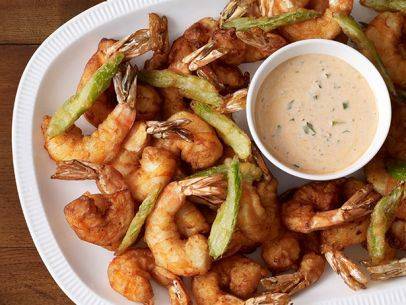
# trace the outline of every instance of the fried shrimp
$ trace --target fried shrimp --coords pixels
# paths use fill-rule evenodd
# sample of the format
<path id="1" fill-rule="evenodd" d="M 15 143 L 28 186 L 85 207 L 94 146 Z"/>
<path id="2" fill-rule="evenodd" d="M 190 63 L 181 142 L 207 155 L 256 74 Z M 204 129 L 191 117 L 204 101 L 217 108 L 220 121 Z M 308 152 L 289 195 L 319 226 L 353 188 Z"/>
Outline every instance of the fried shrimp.
<path id="1" fill-rule="evenodd" d="M 187 141 L 177 136 L 164 139 L 156 139 L 155 147 L 165 149 L 171 152 L 176 156 L 180 156 L 182 160 L 188 163 L 194 169 L 199 169 L 206 168 L 213 165 L 221 158 L 223 151 L 223 147 L 217 136 L 217 135 L 213 128 L 204 121 L 194 114 L 184 111 L 175 114 L 168 119 L 169 122 L 181 119 L 186 119 L 191 122 L 183 126 L 185 130 L 189 131 L 192 136 L 192 142 Z"/>
<path id="2" fill-rule="evenodd" d="M 162 188 L 166 186 L 171 180 L 175 173 L 177 168 L 177 163 L 171 152 L 152 146 L 148 146 L 143 150 L 141 159 L 139 161 L 139 166 L 134 170 L 125 176 L 125 180 L 131 192 L 133 197 L 136 201 L 140 201 L 144 200 L 151 190 L 157 187 Z"/>
<path id="3" fill-rule="evenodd" d="M 208 80 L 218 89 L 220 94 L 225 94 L 223 95 L 231 94 L 240 89 L 246 88 L 249 84 L 250 76 L 248 72 L 243 74 L 237 66 L 231 65 L 218 61 L 202 67 L 196 72 L 199 76 Z"/>
<path id="4" fill-rule="evenodd" d="M 114 160 L 110 164 L 124 176 L 128 175 L 135 170 L 139 168 L 139 160 L 141 159 L 143 150 L 150 144 L 150 138 L 147 132 L 147 127 L 145 122 L 141 121 L 135 121 L 125 140 L 124 140 L 122 144 L 121 149 Z"/>
<path id="5" fill-rule="evenodd" d="M 283 36 L 290 41 L 294 41 L 314 38 L 333 39 L 342 32 L 338 23 L 333 19 L 333 14 L 340 13 L 348 15 L 351 11 L 353 6 L 353 0 L 341 0 L 335 1 L 331 0 L 327 1 L 301 0 L 274 0 L 273 14 L 276 15 L 297 10 L 299 8 L 310 8 L 324 15 L 314 19 L 295 24 L 284 26 L 280 29 Z"/>
<path id="6" fill-rule="evenodd" d="M 111 287 L 116 291 L 124 296 L 131 301 L 138 302 L 147 305 L 153 305 L 153 291 L 150 283 L 151 277 L 159 283 L 159 284 L 168 288 L 169 292 L 170 301 L 172 305 L 187 305 L 192 304 L 180 278 L 162 268 L 156 266 L 154 259 L 149 249 L 130 249 L 115 258 L 110 262 L 108 269 L 108 276 Z"/>
<path id="7" fill-rule="evenodd" d="M 198 234 L 204 234 L 209 232 L 210 227 L 202 213 L 199 210 L 193 203 L 187 201 L 184 206 L 180 208 L 180 210 L 176 213 L 175 218 L 175 222 L 177 226 L 179 232 L 182 236 L 187 237 L 192 236 Z"/>
<path id="8" fill-rule="evenodd" d="M 322 251 L 333 270 L 340 275 L 346 284 L 353 290 L 365 289 L 368 282 L 368 277 L 360 267 L 346 257 L 342 251 L 347 247 L 365 242 L 368 228 L 370 221 L 369 217 L 365 217 L 356 221 L 341 225 L 321 232 L 322 242 Z"/>
<path id="9" fill-rule="evenodd" d="M 249 299 L 248 298 L 252 297 L 256 291 L 261 278 L 269 273 L 257 263 L 248 258 L 238 255 L 223 259 L 216 263 L 208 273 L 203 275 L 195 276 L 192 281 L 192 289 L 197 305 L 204 305 L 208 304 L 217 305 L 271 304 L 288 304 L 288 296 L 279 294 L 273 295 L 266 295 Z"/>
<path id="10" fill-rule="evenodd" d="M 109 85 L 111 86 L 103 93 L 99 97 L 94 104 L 85 114 L 86 119 L 94 126 L 97 126 L 104 121 L 108 114 L 112 112 L 112 111 L 116 105 L 116 98 L 113 85 Z M 95 71 L 101 67 L 106 61 L 108 57 L 107 50 L 115 44 L 117 40 L 103 38 L 99 43 L 97 50 L 90 58 L 87 62 L 78 85 L 77 91 L 84 87 L 87 82 L 91 77 Z"/>
<path id="11" fill-rule="evenodd" d="M 115 250 L 120 243 L 134 215 L 134 204 L 129 191 L 120 173 L 110 166 L 104 164 L 103 166 L 75 161 L 70 161 L 58 164 L 58 168 L 56 173 L 52 178 L 70 180 L 89 179 L 95 179 L 103 194 L 94 194 L 86 193 L 66 206 L 64 210 L 65 216 L 67 221 L 80 239 L 103 247 L 110 250 Z"/>
<path id="12" fill-rule="evenodd" d="M 220 192 L 219 187 L 211 186 L 219 183 L 222 179 L 221 175 L 207 178 L 196 178 L 170 183 L 162 192 L 155 206 L 146 223 L 145 240 L 152 252 L 158 266 L 162 267 L 177 275 L 190 276 L 206 273 L 209 269 L 211 264 L 211 259 L 208 246 L 207 238 L 201 234 L 197 234 L 190 236 L 186 239 L 182 239 L 175 222 L 175 218 L 180 209 L 186 205 L 186 196 L 193 195 L 201 196 L 204 195 L 214 195 Z M 225 191 L 221 189 L 221 194 Z"/>
<path id="13" fill-rule="evenodd" d="M 45 147 L 53 161 L 63 161 L 76 159 L 101 164 L 107 163 L 113 160 L 119 152 L 122 143 L 134 122 L 136 114 L 135 106 L 136 100 L 135 96 L 136 92 L 136 84 L 135 71 L 128 66 L 124 78 L 120 70 L 114 78 L 115 87 L 119 99 L 119 103 L 103 122 L 99 125 L 97 130 L 88 136 L 84 136 L 79 128 L 74 125 L 63 134 L 50 138 L 47 134 L 48 125 L 51 119 L 49 116 L 45 116 L 42 124 L 42 129 L 45 139 Z"/>
<path id="14" fill-rule="evenodd" d="M 237 230 L 231 242 L 230 249 L 226 252 L 229 254 L 242 249 L 249 249 L 260 244 L 269 238 L 271 238 L 275 235 L 274 231 L 278 225 L 277 213 L 274 209 L 274 203 L 269 201 L 268 196 L 276 193 L 276 188 L 266 186 L 264 182 L 255 187 L 251 184 L 244 182 L 242 186 L 242 195 L 240 201 L 240 207 L 237 219 Z"/>
<path id="15" fill-rule="evenodd" d="M 406 32 L 406 17 L 400 13 L 382 12 L 372 20 L 365 31 L 366 36 L 374 43 L 375 47 L 383 62 L 391 78 L 395 84 L 403 88 L 406 88 L 406 62 L 405 47 L 402 40 Z"/>
<path id="16" fill-rule="evenodd" d="M 291 200 L 282 205 L 282 220 L 288 229 L 296 232 L 307 233 L 318 230 L 322 230 L 337 225 L 358 219 L 372 212 L 373 204 L 379 200 L 380 195 L 373 191 L 372 185 L 367 185 L 358 191 L 341 206 L 337 208 L 340 204 L 340 195 L 342 183 L 346 180 L 339 180 L 328 182 L 316 182 L 310 183 L 298 189 Z"/>
<path id="17" fill-rule="evenodd" d="M 290 274 L 283 274 L 272 277 L 262 279 L 261 284 L 265 290 L 274 293 L 287 293 L 292 295 L 308 287 L 314 283 L 319 280 L 324 271 L 325 266 L 325 262 L 322 256 L 318 254 L 313 252 L 309 252 L 303 256 L 298 271 Z"/>
<path id="18" fill-rule="evenodd" d="M 366 216 L 351 222 L 350 222 L 325 230 L 321 232 L 321 249 L 326 259 L 334 271 L 341 276 L 345 283 L 353 290 L 365 289 L 368 282 L 368 278 L 364 271 L 360 267 L 345 256 L 343 252 L 344 249 L 350 246 L 360 244 L 365 242 L 367 238 L 367 233 L 370 222 L 370 217 Z M 349 199 L 366 185 L 362 181 L 354 179 L 348 179 L 343 186 L 344 199 Z"/>
<path id="19" fill-rule="evenodd" d="M 261 60 L 267 57 L 278 49 L 286 45 L 286 40 L 278 34 L 263 31 L 262 29 L 257 28 L 253 28 L 244 32 L 236 31 L 233 29 L 219 29 L 214 32 L 211 41 L 201 48 L 190 54 L 183 59 L 183 62 L 189 64 L 189 70 L 194 71 L 218 59 L 228 64 L 234 65 Z"/>
<path id="20" fill-rule="evenodd" d="M 262 245 L 262 257 L 270 270 L 276 272 L 280 272 L 288 270 L 294 268 L 298 262 L 300 258 L 301 250 L 299 241 L 297 237 L 293 233 L 288 231 L 284 231 L 276 238 L 270 238 L 265 241 Z"/>
<path id="21" fill-rule="evenodd" d="M 161 37 L 167 33 L 167 21 L 165 16 L 161 17 L 153 13 L 149 15 L 149 29 L 143 29 L 119 41 L 111 39 L 102 39 L 99 44 L 97 50 L 90 58 L 85 67 L 78 86 L 78 91 L 84 86 L 97 69 L 99 69 L 107 60 L 111 51 L 118 48 L 133 49 L 128 55 L 128 59 L 141 55 L 151 50 L 155 50 L 154 59 L 163 52 L 165 40 Z M 117 102 L 114 92 L 114 89 L 111 85 L 110 88 L 100 95 L 95 104 L 84 114 L 87 120 L 96 127 L 103 122 L 116 106 Z M 150 86 L 140 84 L 137 91 L 137 97 L 138 101 L 136 106 L 138 113 L 138 118 L 149 119 L 153 119 L 159 111 L 160 98 L 156 91 Z"/>
<path id="22" fill-rule="evenodd" d="M 393 178 L 388 172 L 386 167 L 385 160 L 386 152 L 384 147 L 373 159 L 370 163 L 368 163 L 364 169 L 367 179 L 374 187 L 374 189 L 382 195 L 388 195 L 393 189 L 397 185 L 398 181 Z"/>
<path id="23" fill-rule="evenodd" d="M 282 230 L 281 234 L 269 244 L 269 248 L 265 247 L 265 251 L 263 255 L 268 266 L 272 270 L 276 272 L 281 272 L 291 269 L 298 270 L 292 273 L 279 275 L 262 279 L 261 286 L 267 291 L 274 293 L 287 293 L 292 295 L 308 287 L 319 280 L 324 271 L 325 263 L 323 256 L 319 252 L 320 243 L 318 237 L 315 233 L 305 234 L 305 235 Z"/>
<path id="24" fill-rule="evenodd" d="M 245 181 L 242 184 L 242 193 L 240 201 L 240 206 L 237 218 L 237 226 L 230 244 L 225 255 L 230 255 L 240 251 L 247 251 L 251 250 L 266 240 L 275 238 L 278 234 L 280 225 L 278 204 L 276 195 L 277 191 L 277 181 L 271 174 L 265 164 L 259 152 L 254 147 L 252 159 L 257 164 L 262 174 L 262 179 L 256 183 Z M 225 163 L 228 163 L 229 159 L 225 159 Z"/>

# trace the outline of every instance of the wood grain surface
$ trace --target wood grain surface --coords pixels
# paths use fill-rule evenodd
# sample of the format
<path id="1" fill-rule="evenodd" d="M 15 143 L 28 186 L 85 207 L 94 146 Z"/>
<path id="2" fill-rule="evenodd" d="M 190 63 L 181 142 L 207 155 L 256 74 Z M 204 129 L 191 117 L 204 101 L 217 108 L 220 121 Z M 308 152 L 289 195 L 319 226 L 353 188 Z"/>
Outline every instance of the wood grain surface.
<path id="1" fill-rule="evenodd" d="M 73 304 L 56 284 L 46 269 L 37 252 L 28 231 L 19 202 L 14 179 L 11 146 L 11 130 L 12 114 L 15 95 L 19 80 L 26 64 L 41 42 L 63 23 L 84 10 L 103 1 L 89 0 L 0 0 L 0 113 L 2 117 L 0 121 L 0 241 L 0 305 L 56 305 Z"/>

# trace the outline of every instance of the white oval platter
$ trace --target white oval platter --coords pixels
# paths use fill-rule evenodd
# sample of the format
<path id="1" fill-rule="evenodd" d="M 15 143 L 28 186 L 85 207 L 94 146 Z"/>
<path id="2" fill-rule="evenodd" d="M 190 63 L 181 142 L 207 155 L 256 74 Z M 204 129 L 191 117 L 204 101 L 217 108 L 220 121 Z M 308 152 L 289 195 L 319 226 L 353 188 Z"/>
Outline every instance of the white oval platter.
<path id="1" fill-rule="evenodd" d="M 168 16 L 171 38 L 179 36 L 189 25 L 206 16 L 217 17 L 227 0 L 112 0 L 100 4 L 82 13 L 59 28 L 40 46 L 31 59 L 22 75 L 15 101 L 12 130 L 13 160 L 18 191 L 21 204 L 29 230 L 40 255 L 49 271 L 62 290 L 77 304 L 89 305 L 132 304 L 109 287 L 106 271 L 113 254 L 99 247 L 80 241 L 71 230 L 64 219 L 63 209 L 65 204 L 86 191 L 97 192 L 92 182 L 62 182 L 49 179 L 55 168 L 44 149 L 40 126 L 43 115 L 52 113 L 75 90 L 85 63 L 96 48 L 98 42 L 102 37 L 119 38 L 147 24 L 147 13 L 154 12 Z M 353 292 L 347 288 L 340 278 L 330 271 L 326 271 L 321 280 L 313 287 L 295 297 L 294 301 L 296 305 L 310 304 L 315 305 L 393 305 L 406 304 L 406 278 L 399 279 L 371 285 L 366 291 Z M 280 191 L 305 182 L 283 173 L 271 166 L 273 173 L 280 181 Z M 359 20 L 367 21 L 374 15 L 371 11 L 361 7 L 356 3 L 352 14 Z M 169 303 L 165 289 L 154 286 L 156 304 L 164 305 Z M 246 129 L 245 114 L 239 114 L 236 121 Z M 253 74 L 259 64 L 249 64 L 242 67 Z"/>

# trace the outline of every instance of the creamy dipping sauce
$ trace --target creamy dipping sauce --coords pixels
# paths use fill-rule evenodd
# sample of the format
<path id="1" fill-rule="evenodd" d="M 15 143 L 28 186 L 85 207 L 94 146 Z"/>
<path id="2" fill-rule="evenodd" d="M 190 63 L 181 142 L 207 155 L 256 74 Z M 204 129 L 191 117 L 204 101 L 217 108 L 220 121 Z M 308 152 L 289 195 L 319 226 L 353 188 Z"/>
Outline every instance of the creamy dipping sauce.
<path id="1" fill-rule="evenodd" d="M 366 80 L 359 72 L 342 60 L 332 56 L 320 54 L 308 54 L 292 58 L 282 63 L 269 74 L 262 85 L 258 95 L 255 118 L 256 129 L 262 142 L 274 157 L 287 166 L 305 173 L 316 174 L 334 173 L 351 165 L 368 149 L 375 135 L 378 121 L 377 109 L 374 95 Z"/>

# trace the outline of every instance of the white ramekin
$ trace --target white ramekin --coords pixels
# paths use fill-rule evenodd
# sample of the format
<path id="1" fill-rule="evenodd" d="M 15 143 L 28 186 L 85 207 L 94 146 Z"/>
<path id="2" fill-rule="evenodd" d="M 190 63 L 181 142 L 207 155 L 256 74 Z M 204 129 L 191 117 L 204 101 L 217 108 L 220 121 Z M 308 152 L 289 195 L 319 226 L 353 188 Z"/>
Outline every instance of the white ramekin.
<path id="1" fill-rule="evenodd" d="M 353 173 L 361 168 L 372 159 L 382 146 L 387 136 L 389 130 L 391 119 L 391 106 L 390 97 L 384 81 L 377 69 L 369 60 L 356 50 L 344 44 L 331 40 L 313 39 L 296 42 L 288 45 L 280 49 L 267 58 L 256 71 L 249 88 L 247 100 L 247 119 L 249 128 L 252 136 L 261 151 L 269 161 L 284 171 L 290 174 L 301 178 L 313 180 L 328 180 L 343 177 Z M 256 104 L 257 96 L 263 82 L 270 72 L 283 62 L 291 58 L 306 54 L 323 54 L 337 57 L 346 62 L 361 73 L 361 74 L 367 81 L 373 92 L 376 102 L 378 114 L 378 121 L 376 133 L 369 147 L 360 157 L 356 162 L 341 170 L 333 173 L 323 174 L 312 174 L 304 173 L 288 167 L 276 159 L 267 149 L 257 133 L 255 118 Z"/>

